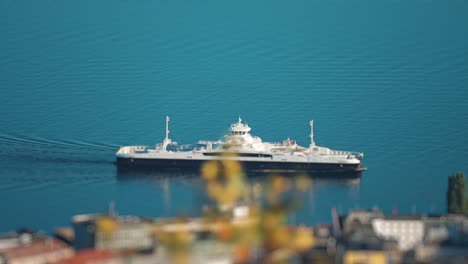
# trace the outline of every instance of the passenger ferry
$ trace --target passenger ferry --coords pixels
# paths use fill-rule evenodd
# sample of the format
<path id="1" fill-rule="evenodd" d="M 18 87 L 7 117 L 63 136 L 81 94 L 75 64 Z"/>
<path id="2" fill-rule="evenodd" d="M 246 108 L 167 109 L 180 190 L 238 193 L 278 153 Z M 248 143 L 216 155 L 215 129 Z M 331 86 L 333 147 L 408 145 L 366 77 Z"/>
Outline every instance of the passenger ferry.
<path id="1" fill-rule="evenodd" d="M 304 173 L 314 176 L 321 176 L 325 175 L 338 177 L 347 176 L 359 176 L 364 169 L 362 165 L 363 153 L 350 151 L 333 150 L 326 147 L 315 145 L 313 129 L 314 123 L 310 120 L 310 147 L 299 146 L 294 140 L 288 139 L 281 142 L 263 142 L 261 138 L 250 134 L 251 128 L 240 118 L 230 126 L 229 133 L 221 141 L 200 141 L 194 146 L 179 146 L 169 138 L 169 117 L 166 115 L 166 133 L 163 142 L 154 147 L 142 146 L 123 146 L 116 153 L 117 164 L 119 171 L 140 170 L 162 171 L 160 170 L 199 171 L 203 163 L 213 160 L 221 160 L 225 159 L 239 161 L 246 172 L 297 173 Z"/>

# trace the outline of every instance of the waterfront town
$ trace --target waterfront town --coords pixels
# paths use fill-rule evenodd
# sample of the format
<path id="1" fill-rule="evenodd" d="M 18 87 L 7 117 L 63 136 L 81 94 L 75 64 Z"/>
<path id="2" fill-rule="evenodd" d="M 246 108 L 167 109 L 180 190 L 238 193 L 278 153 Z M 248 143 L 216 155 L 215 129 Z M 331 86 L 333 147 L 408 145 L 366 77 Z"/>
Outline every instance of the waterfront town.
<path id="1" fill-rule="evenodd" d="M 57 228 L 51 235 L 26 229 L 0 235 L 0 263 L 98 263 L 103 264 L 132 263 L 343 263 L 347 264 L 368 263 L 468 263 L 468 217 L 460 215 L 412 215 L 384 214 L 379 209 L 363 210 L 353 210 L 345 215 L 338 215 L 332 210 L 332 223 L 310 227 L 298 226 L 275 227 L 272 233 L 264 233 L 256 237 L 260 227 L 264 232 L 271 226 L 275 226 L 274 219 L 266 215 L 261 219 L 255 219 L 248 208 L 240 206 L 215 217 L 168 219 L 154 219 L 132 216 L 120 216 L 111 211 L 105 214 L 76 215 L 72 217 L 70 227 Z"/>
<path id="2" fill-rule="evenodd" d="M 448 213 L 443 215 L 423 214 L 399 214 L 396 210 L 389 215 L 377 208 L 351 210 L 345 214 L 338 214 L 336 209 L 332 208 L 330 214 L 331 222 L 312 226 L 292 224 L 287 221 L 287 216 L 293 212 L 301 198 L 301 194 L 313 183 L 309 178 L 301 177 L 293 179 L 279 176 L 273 177 L 264 189 L 250 188 L 240 178 L 226 172 L 224 180 L 219 182 L 219 173 L 214 174 L 208 165 L 202 172 L 206 182 L 207 195 L 214 201 L 202 209 L 201 217 L 152 218 L 119 215 L 111 202 L 107 213 L 76 215 L 71 218 L 70 226 L 56 228 L 51 234 L 25 229 L 18 230 L 0 235 L 0 263 L 19 264 L 25 263 L 38 264 L 46 263 L 57 264 L 73 263 L 100 264 L 135 263 L 335 263 L 343 264 L 438 263 L 468 263 L 468 225 L 466 191 L 466 182 L 462 172 L 449 177 L 447 195 Z M 230 172 L 238 170 L 236 164 L 225 163 Z"/>

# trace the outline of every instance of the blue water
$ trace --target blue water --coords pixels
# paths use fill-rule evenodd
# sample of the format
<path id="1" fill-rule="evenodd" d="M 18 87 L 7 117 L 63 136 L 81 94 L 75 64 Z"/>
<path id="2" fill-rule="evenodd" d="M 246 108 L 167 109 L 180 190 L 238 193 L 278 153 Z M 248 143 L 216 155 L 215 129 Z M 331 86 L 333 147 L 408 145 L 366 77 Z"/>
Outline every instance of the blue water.
<path id="1" fill-rule="evenodd" d="M 365 153 L 364 165 L 369 168 L 360 181 L 317 181 L 304 202 L 304 207 L 297 213 L 296 222 L 315 223 L 330 221 L 330 207 L 336 207 L 341 213 L 353 208 L 378 206 L 389 212 L 394 208 L 403 213 L 420 212 L 445 212 L 446 176 L 459 170 L 468 172 L 468 27 L 468 1 L 418 0 L 408 1 L 386 0 L 317 1 L 305 0 L 281 1 L 276 0 L 132 1 L 49 1 L 2 0 L 0 4 L 0 210 L 0 232 L 24 226 L 49 230 L 55 226 L 66 225 L 73 214 L 106 210 L 109 201 L 115 201 L 120 213 L 152 216 L 193 215 L 198 214 L 203 190 L 197 178 L 185 176 L 125 179 L 117 178 L 113 155 L 120 145 L 137 144 L 155 144 L 164 138 L 164 115 L 171 115 L 171 137 L 180 143 L 193 143 L 200 139 L 218 139 L 239 115 L 253 127 L 252 133 L 267 141 L 279 141 L 289 137 L 304 145 L 308 145 L 309 119 L 315 119 L 315 142 L 336 149 L 361 151 Z"/>

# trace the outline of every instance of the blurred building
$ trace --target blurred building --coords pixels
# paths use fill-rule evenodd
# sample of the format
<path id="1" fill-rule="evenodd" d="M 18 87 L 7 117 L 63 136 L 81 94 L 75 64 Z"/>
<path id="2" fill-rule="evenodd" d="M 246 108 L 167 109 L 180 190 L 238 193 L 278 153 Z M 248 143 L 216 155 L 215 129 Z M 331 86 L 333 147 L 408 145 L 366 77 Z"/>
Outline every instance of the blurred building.
<path id="1" fill-rule="evenodd" d="M 72 218 L 73 236 L 72 234 L 73 240 L 73 246 L 75 250 L 90 249 L 95 248 L 96 220 L 99 215 L 88 214 L 84 215 L 77 215 Z"/>
<path id="2" fill-rule="evenodd" d="M 460 215 L 449 215 L 447 216 L 443 216 L 428 218 L 425 222 L 425 233 L 423 243 L 415 247 L 413 254 L 413 259 L 421 263 L 468 263 L 468 218 Z"/>
<path id="3" fill-rule="evenodd" d="M 17 264 L 28 264 L 47 263 L 51 263 L 59 261 L 63 259 L 71 257 L 74 253 L 73 249 L 68 246 L 63 242 L 53 238 L 48 238 L 32 241 L 31 243 L 23 244 L 17 246 L 2 250 L 0 254 L 0 263 Z"/>
<path id="4" fill-rule="evenodd" d="M 116 255 L 110 251 L 101 251 L 92 249 L 83 250 L 79 251 L 74 255 L 70 257 L 53 263 L 54 264 L 119 264 L 123 263 L 120 257 Z"/>
<path id="5" fill-rule="evenodd" d="M 336 241 L 333 235 L 333 230 L 332 225 L 325 224 L 321 224 L 313 227 L 313 233 L 315 240 L 315 242 L 312 248 L 303 254 L 303 263 L 308 263 L 335 264 L 335 258 L 334 258 L 336 247 Z"/>
<path id="6" fill-rule="evenodd" d="M 437 216 L 415 215 L 385 215 L 378 209 L 371 210 L 355 210 L 346 215 L 340 217 L 339 221 L 335 221 L 336 253 L 337 263 L 468 263 L 468 218 L 460 215 Z"/>
<path id="7" fill-rule="evenodd" d="M 390 263 L 387 255 L 385 251 L 379 250 L 347 250 L 343 257 L 343 263 L 346 264 L 385 264 Z"/>
<path id="8" fill-rule="evenodd" d="M 385 240 L 395 240 L 398 244 L 399 250 L 403 251 L 407 251 L 413 249 L 418 245 L 422 244 L 425 233 L 425 224 L 422 216 L 388 215 L 381 218 L 372 219 L 371 223 L 373 230 L 377 236 Z"/>
<path id="9" fill-rule="evenodd" d="M 32 243 L 33 241 L 38 240 L 44 239 L 47 237 L 43 233 L 28 229 L 19 229 L 19 230 L 6 233 L 2 234 L 0 234 L 0 251 L 10 248 L 15 247 L 22 245 L 26 245 Z"/>
<path id="10" fill-rule="evenodd" d="M 4 234 L 0 234 L 0 251 L 6 249 L 19 246 L 19 245 L 23 245 L 31 243 L 36 236 L 35 232 L 27 230 L 18 230 L 20 231 L 6 233 Z"/>
<path id="11" fill-rule="evenodd" d="M 114 217 L 103 215 L 77 215 L 72 218 L 74 234 L 74 239 L 73 244 L 76 250 L 87 249 L 92 249 L 122 251 L 145 253 L 151 253 L 155 247 L 155 241 L 153 237 L 152 226 L 153 222 L 139 217 L 129 216 L 114 216 Z"/>

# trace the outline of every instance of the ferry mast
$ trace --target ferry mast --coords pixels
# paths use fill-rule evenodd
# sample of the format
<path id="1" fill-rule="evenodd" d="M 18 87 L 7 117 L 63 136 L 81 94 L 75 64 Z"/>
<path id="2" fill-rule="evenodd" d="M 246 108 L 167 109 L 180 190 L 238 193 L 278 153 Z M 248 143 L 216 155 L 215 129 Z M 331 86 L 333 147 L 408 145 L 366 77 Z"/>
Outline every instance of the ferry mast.
<path id="1" fill-rule="evenodd" d="M 162 149 L 163 151 L 167 151 L 167 146 L 172 143 L 171 139 L 169 137 L 169 123 L 170 119 L 169 116 L 166 116 L 166 120 L 165 137 L 163 142 Z"/>
<path id="2" fill-rule="evenodd" d="M 310 135 L 311 142 L 310 143 L 310 148 L 313 149 L 311 148 L 315 146 L 314 137 L 313 124 L 313 120 L 311 120 L 310 123 L 311 130 Z"/>

